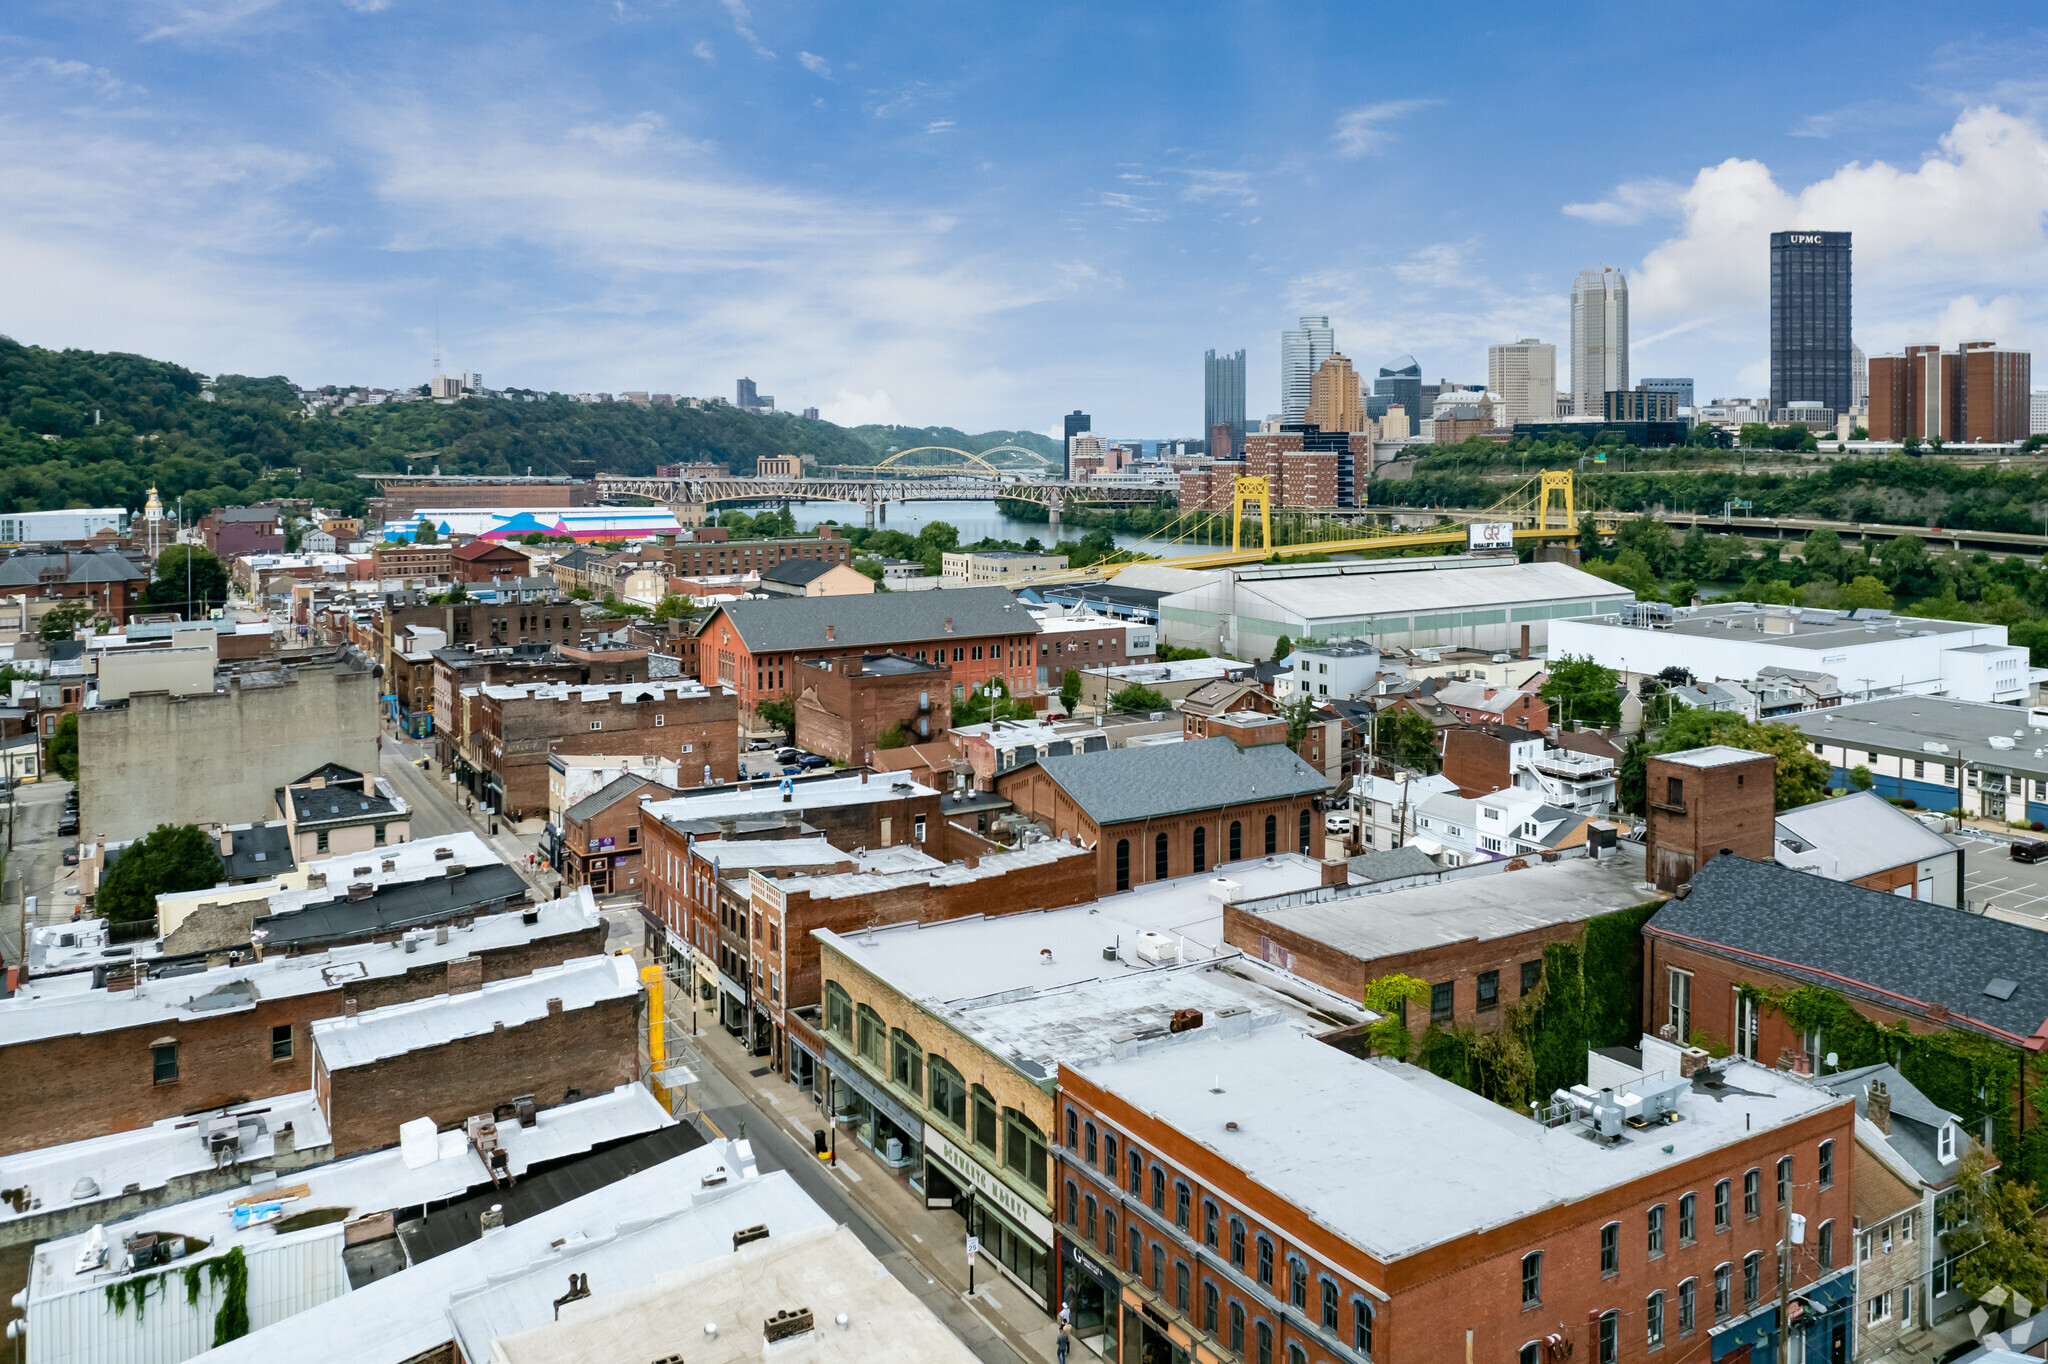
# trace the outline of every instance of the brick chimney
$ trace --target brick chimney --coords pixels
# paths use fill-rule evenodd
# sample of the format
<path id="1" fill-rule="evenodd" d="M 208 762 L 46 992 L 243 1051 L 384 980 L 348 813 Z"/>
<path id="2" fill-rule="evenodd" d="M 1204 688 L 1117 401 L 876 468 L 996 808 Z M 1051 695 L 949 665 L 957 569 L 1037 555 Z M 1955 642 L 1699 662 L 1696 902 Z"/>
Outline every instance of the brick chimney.
<path id="1" fill-rule="evenodd" d="M 1866 1097 L 1866 1116 L 1881 1132 L 1889 1134 L 1891 1125 L 1891 1101 L 1887 1086 L 1883 1081 L 1876 1081 L 1871 1086 Z"/>
<path id="2" fill-rule="evenodd" d="M 835 641 L 836 629 L 834 625 L 828 624 L 826 627 L 826 641 L 829 643 Z"/>
<path id="3" fill-rule="evenodd" d="M 1341 857 L 1322 859 L 1320 885 L 1329 886 L 1345 884 L 1348 880 L 1348 861 Z"/>
<path id="4" fill-rule="evenodd" d="M 560 997 L 550 997 L 546 1002 L 547 1013 L 550 1018 L 558 1018 L 562 1016 L 563 1010 L 563 1003 Z"/>

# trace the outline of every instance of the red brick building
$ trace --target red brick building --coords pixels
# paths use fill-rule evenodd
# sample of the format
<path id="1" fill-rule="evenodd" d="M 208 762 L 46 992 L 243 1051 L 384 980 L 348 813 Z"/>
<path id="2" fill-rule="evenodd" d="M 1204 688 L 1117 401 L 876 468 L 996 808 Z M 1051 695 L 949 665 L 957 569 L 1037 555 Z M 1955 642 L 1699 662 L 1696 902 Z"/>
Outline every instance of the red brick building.
<path id="1" fill-rule="evenodd" d="M 743 715 L 751 715 L 760 701 L 785 699 L 801 684 L 795 665 L 800 659 L 842 659 L 890 651 L 922 661 L 950 663 L 954 697 L 992 678 L 1001 678 L 1015 696 L 1033 694 L 1037 622 L 1006 588 L 985 588 L 727 603 L 715 607 L 698 630 L 698 678 L 734 689 Z"/>
<path id="2" fill-rule="evenodd" d="M 2000 443 L 2027 439 L 2030 429 L 2031 354 L 1998 348 L 1993 342 L 1964 342 L 1955 352 L 1943 352 L 1937 344 L 1909 345 L 1900 355 L 1870 357 L 1868 430 L 1872 440 L 1902 441 L 1909 437 L 1955 443 Z"/>
<path id="3" fill-rule="evenodd" d="M 674 760 L 692 774 L 707 771 L 711 781 L 734 781 L 738 776 L 739 740 L 736 703 L 732 692 L 672 678 L 669 682 L 587 687 L 564 684 L 486 685 L 479 688 L 474 720 L 483 802 L 517 820 L 543 817 L 548 807 L 548 756 L 552 752 L 583 754 L 630 752 Z M 455 759 L 459 776 L 466 759 L 459 753 Z"/>
<path id="4" fill-rule="evenodd" d="M 1767 861 L 1774 857 L 1774 760 L 1770 755 L 1720 744 L 1651 757 L 1647 769 L 1648 834 L 1646 844 L 1650 880 L 1667 892 L 1690 880 L 1695 870 L 1722 852 Z"/>
<path id="5" fill-rule="evenodd" d="M 467 1118 L 529 1095 L 539 1109 L 610 1091 L 637 1078 L 639 1034 L 639 978 L 631 956 L 594 955 L 487 984 L 474 971 L 449 982 L 449 993 L 322 1020 L 311 1028 L 312 1088 L 332 1133 L 336 1157 L 398 1144 L 398 1124 L 423 1115 L 433 1117 L 439 1129 L 456 1128 Z"/>
<path id="6" fill-rule="evenodd" d="M 449 572 L 459 582 L 488 583 L 500 578 L 513 579 L 533 576 L 532 560 L 525 554 L 500 542 L 473 540 L 449 551 Z"/>
<path id="7" fill-rule="evenodd" d="M 1284 851 L 1307 852 L 1320 826 L 1312 802 L 1328 788 L 1324 777 L 1281 743 L 1243 749 L 1223 737 L 1042 758 L 995 779 L 995 791 L 1055 835 L 1097 850 L 1098 894 L 1107 895 L 1142 883 L 1204 872 L 1222 863 Z"/>
<path id="8" fill-rule="evenodd" d="M 284 552 L 286 541 L 280 508 L 274 506 L 262 507 L 231 506 L 218 508 L 199 519 L 197 527 L 207 548 L 223 561 L 243 554 Z"/>
<path id="9" fill-rule="evenodd" d="M 785 539 L 732 540 L 721 527 L 699 530 L 690 540 L 661 541 L 638 551 L 640 558 L 664 561 L 675 577 L 741 575 L 758 572 L 792 560 L 809 560 L 832 564 L 850 564 L 851 544 L 823 528 L 818 535 Z"/>
<path id="10" fill-rule="evenodd" d="M 589 886 L 595 895 L 637 892 L 643 856 L 641 801 L 671 798 L 675 790 L 655 781 L 629 774 L 620 776 L 563 811 L 561 874 L 567 887 Z"/>
<path id="11" fill-rule="evenodd" d="M 898 653 L 797 661 L 795 745 L 845 765 L 866 765 L 886 735 L 899 728 L 911 743 L 930 742 L 951 727 L 951 664 L 920 661 Z"/>
<path id="12" fill-rule="evenodd" d="M 518 913 L 490 915 L 448 930 L 446 942 L 429 933 L 413 953 L 394 951 L 388 941 L 329 950 L 305 959 L 281 955 L 197 973 L 136 981 L 133 968 L 108 971 L 106 986 L 81 992 L 67 979 L 47 990 L 30 982 L 6 1005 L 6 1025 L 0 1033 L 0 1105 L 13 1116 L 0 1135 L 0 1155 L 139 1128 L 164 1118 L 306 1089 L 312 1077 L 310 1027 L 314 1021 L 391 1004 L 446 993 L 458 979 L 503 980 L 603 950 L 604 924 L 570 901 L 540 907 L 531 926 Z"/>
<path id="13" fill-rule="evenodd" d="M 1855 1291 L 1854 1104 L 1744 1060 L 1701 1071 L 1698 1058 L 1668 1047 L 1612 1070 L 1655 1121 L 1632 1127 L 1618 1105 L 1534 1121 L 1504 1113 L 1442 1079 L 1402 1063 L 1356 1059 L 1273 1018 L 1207 1021 L 1094 1062 L 1061 1064 L 1055 1178 L 1060 1236 L 1058 1296 L 1071 1303 L 1084 1347 L 1130 1359 L 1378 1361 L 1382 1364 L 1435 1364 L 1467 1358 L 1525 1364 L 1700 1358 L 1775 1344 L 1779 1238 L 1789 1211 L 1806 1219 L 1787 1266 L 1810 1359 L 1847 1359 Z"/>

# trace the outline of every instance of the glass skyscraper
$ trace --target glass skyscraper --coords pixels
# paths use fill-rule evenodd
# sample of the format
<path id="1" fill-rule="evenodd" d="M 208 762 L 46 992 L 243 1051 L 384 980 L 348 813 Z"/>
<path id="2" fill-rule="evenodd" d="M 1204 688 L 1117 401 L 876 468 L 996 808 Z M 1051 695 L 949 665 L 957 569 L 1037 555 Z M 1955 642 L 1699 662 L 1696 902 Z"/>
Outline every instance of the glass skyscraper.
<path id="1" fill-rule="evenodd" d="M 1281 345 L 1282 376 L 1282 415 L 1285 422 L 1303 421 L 1310 402 L 1313 374 L 1335 352 L 1334 335 L 1327 316 L 1302 316 L 1297 329 L 1283 331 Z"/>
<path id="2" fill-rule="evenodd" d="M 1855 405 L 1852 334 L 1851 232 L 1786 231 L 1770 234 L 1770 408 L 1774 411 L 1796 402 L 1814 402 L 1839 414 Z"/>
<path id="3" fill-rule="evenodd" d="M 1575 280 L 1571 297 L 1571 390 L 1575 417 L 1603 414 L 1605 392 L 1629 389 L 1629 344 L 1628 289 L 1625 275 L 1618 269 L 1603 267 L 1581 272 Z"/>
<path id="4" fill-rule="evenodd" d="M 1233 354 L 1218 355 L 1213 349 L 1204 354 L 1205 415 L 1202 436 L 1213 442 L 1215 429 L 1223 425 L 1230 426 L 1231 440 L 1230 449 L 1209 448 L 1210 458 L 1230 458 L 1243 452 L 1246 427 L 1246 352 L 1241 349 Z"/>
<path id="5" fill-rule="evenodd" d="M 1421 371 L 1419 363 L 1410 355 L 1403 355 L 1382 366 L 1375 381 L 1373 402 L 1368 405 L 1368 415 L 1375 417 L 1385 416 L 1388 406 L 1395 404 L 1402 405 L 1409 419 L 1411 432 L 1416 429 L 1415 423 L 1428 414 L 1422 410 L 1421 393 Z"/>
<path id="6" fill-rule="evenodd" d="M 1062 479 L 1072 480 L 1072 440 L 1075 435 L 1091 431 L 1091 416 L 1077 409 L 1063 417 L 1064 433 L 1062 471 Z"/>

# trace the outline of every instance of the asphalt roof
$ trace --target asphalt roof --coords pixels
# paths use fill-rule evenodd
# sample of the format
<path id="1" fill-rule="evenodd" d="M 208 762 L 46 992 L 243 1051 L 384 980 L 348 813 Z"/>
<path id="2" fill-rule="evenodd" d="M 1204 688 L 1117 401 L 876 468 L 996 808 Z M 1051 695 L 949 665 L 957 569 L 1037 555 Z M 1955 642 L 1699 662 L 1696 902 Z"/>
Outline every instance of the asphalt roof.
<path id="1" fill-rule="evenodd" d="M 1242 748 L 1229 738 L 1220 737 L 1153 746 L 1141 746 L 1041 758 L 1038 765 L 1100 826 L 1167 815 L 1321 793 L 1329 785 L 1323 775 L 1281 743 Z"/>
<path id="2" fill-rule="evenodd" d="M 2022 1043 L 2042 1030 L 2048 1017 L 2048 932 L 1928 902 L 1861 888 L 1777 865 L 1723 854 L 1696 871 L 1685 897 L 1668 902 L 1646 925 L 1645 932 L 1759 962 L 1761 968 L 1908 1010 L 1944 1004 L 1957 1025 Z M 1995 981 L 2012 984 L 2009 996 L 2000 1000 L 1985 991 Z"/>
<path id="3" fill-rule="evenodd" d="M 1998 772 L 2048 779 L 2048 755 L 2036 755 L 2048 739 L 2048 731 L 2034 725 L 2027 708 L 1943 697 L 1908 695 L 1884 697 L 1787 715 L 1782 718 L 1812 741 L 1853 752 L 1886 751 L 1907 755 L 1914 760 L 1947 765 L 1961 764 Z"/>
<path id="4" fill-rule="evenodd" d="M 232 827 L 231 831 L 232 851 L 222 858 L 230 881 L 267 879 L 293 869 L 295 864 L 288 829 L 282 821 Z"/>
<path id="5" fill-rule="evenodd" d="M 361 788 L 359 774 L 353 783 L 343 784 L 332 779 L 322 788 L 295 786 L 286 790 L 297 822 L 304 825 L 387 818 L 398 813 L 401 807 L 395 800 L 382 794 L 365 793 Z"/>
<path id="6" fill-rule="evenodd" d="M 641 775 L 627 773 L 615 778 L 589 795 L 571 805 L 564 812 L 564 820 L 580 820 L 592 817 L 646 786 L 654 786 L 656 790 L 673 794 L 670 789 Z"/>
<path id="7" fill-rule="evenodd" d="M 954 623 L 949 637 L 962 640 L 1000 634 L 1037 633 L 1037 621 L 1010 591 L 999 586 L 922 592 L 732 602 L 722 603 L 708 615 L 698 634 L 708 636 L 728 622 L 751 652 L 812 651 L 896 644 L 914 646 L 948 639 L 947 619 Z"/>
<path id="8" fill-rule="evenodd" d="M 251 928 L 266 932 L 265 946 L 270 950 L 367 937 L 384 931 L 443 922 L 458 917 L 506 908 L 526 900 L 528 887 L 516 870 L 504 864 L 472 868 L 460 877 L 443 876 L 385 887 L 360 900 L 339 899 L 286 913 L 256 918 Z"/>
<path id="9" fill-rule="evenodd" d="M 811 559 L 790 559 L 760 572 L 761 579 L 797 585 L 806 584 L 830 571 L 837 564 Z"/>
<path id="10" fill-rule="evenodd" d="M 41 583 L 43 572 L 53 570 L 62 575 L 60 580 L 69 583 L 110 582 L 144 580 L 149 576 L 123 554 L 107 551 L 84 551 L 76 553 L 54 553 L 22 552 L 0 559 L 0 586 L 26 586 Z"/>

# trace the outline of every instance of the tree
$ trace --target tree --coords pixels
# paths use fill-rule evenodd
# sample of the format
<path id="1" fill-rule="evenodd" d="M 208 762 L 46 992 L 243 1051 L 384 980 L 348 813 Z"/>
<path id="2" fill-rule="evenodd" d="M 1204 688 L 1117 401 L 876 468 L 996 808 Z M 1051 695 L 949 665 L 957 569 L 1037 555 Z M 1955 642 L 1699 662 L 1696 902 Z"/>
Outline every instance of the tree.
<path id="1" fill-rule="evenodd" d="M 1131 684 L 1115 693 L 1110 699 L 1110 709 L 1120 712 L 1163 712 L 1171 709 L 1171 703 L 1163 694 L 1155 689 L 1138 684 Z"/>
<path id="2" fill-rule="evenodd" d="M 1989 1151 L 1973 1139 L 1959 1164 L 1956 1182 L 1958 1207 L 1951 1217 L 1961 1225 L 1942 1235 L 1943 1249 L 1954 1258 L 1957 1283 L 1970 1298 L 1998 1297 L 1994 1290 L 2003 1289 L 2000 1326 L 2014 1294 L 2039 1302 L 2043 1283 L 2048 1280 L 2048 1229 L 2034 1217 L 2035 1185 L 2015 1180 L 2001 1183 L 1994 1178 L 1995 1161 Z"/>
<path id="3" fill-rule="evenodd" d="M 1904 439 L 1902 445 L 1903 451 L 1909 455 L 1918 455 L 1922 443 L 1920 437 L 1908 434 Z"/>
<path id="4" fill-rule="evenodd" d="M 1618 769 L 1618 801 L 1624 812 L 1640 816 L 1646 813 L 1648 743 L 1640 733 L 1631 738 L 1623 753 Z"/>
<path id="5" fill-rule="evenodd" d="M 1877 578 L 1866 574 L 1855 578 L 1839 590 L 1835 604 L 1843 609 L 1858 608 L 1890 609 L 1894 599 Z"/>
<path id="6" fill-rule="evenodd" d="M 1603 553 L 1602 541 L 1596 520 L 1590 512 L 1581 516 L 1578 529 L 1578 547 L 1582 563 L 1590 562 L 1601 558 Z"/>
<path id="7" fill-rule="evenodd" d="M 876 738 L 876 748 L 882 750 L 898 749 L 908 746 L 912 742 L 910 733 L 902 722 L 898 721 Z"/>
<path id="8" fill-rule="evenodd" d="M 1378 1020 L 1366 1027 L 1366 1038 L 1374 1054 L 1406 1060 L 1412 1047 L 1412 1037 L 1406 1025 L 1407 1003 L 1427 1004 L 1430 998 L 1430 986 L 1422 980 L 1402 974 L 1391 974 L 1368 982 L 1362 997 L 1365 1008 L 1379 1015 Z"/>
<path id="9" fill-rule="evenodd" d="M 1287 744 L 1289 748 L 1299 748 L 1314 721 L 1316 702 L 1312 696 L 1304 694 L 1292 701 L 1282 704 L 1279 708 L 1279 713 L 1287 722 Z"/>
<path id="10" fill-rule="evenodd" d="M 1809 535 L 1801 548 L 1801 556 L 1810 577 L 1827 577 L 1839 580 L 1845 556 L 1838 532 L 1824 528 Z"/>
<path id="11" fill-rule="evenodd" d="M 430 520 L 423 518 L 418 523 L 412 542 L 416 545 L 434 545 L 438 543 L 438 533 L 436 528 Z"/>
<path id="12" fill-rule="evenodd" d="M 1775 759 L 1774 808 L 1780 811 L 1817 802 L 1827 796 L 1831 768 L 1813 752 L 1805 734 L 1785 723 L 1758 724 L 1735 712 L 1681 707 L 1673 714 L 1648 751 L 1653 755 L 1721 744 L 1768 754 Z"/>
<path id="13" fill-rule="evenodd" d="M 1059 695 L 1064 709 L 1071 715 L 1078 703 L 1082 692 L 1082 678 L 1079 669 L 1068 669 L 1065 673 L 1060 687 Z"/>
<path id="14" fill-rule="evenodd" d="M 1576 721 L 1581 725 L 1618 726 L 1621 721 L 1619 683 L 1615 670 L 1600 665 L 1590 658 L 1567 655 L 1553 662 L 1549 669 L 1549 677 L 1539 692 L 1559 721 Z"/>
<path id="15" fill-rule="evenodd" d="M 1871 790 L 1875 784 L 1875 777 L 1867 766 L 1860 764 L 1850 770 L 1848 777 L 1850 787 L 1854 790 L 1859 792 Z"/>
<path id="16" fill-rule="evenodd" d="M 795 715 L 793 701 L 787 699 L 759 701 L 754 708 L 758 721 L 781 733 L 786 737 L 793 736 Z"/>
<path id="17" fill-rule="evenodd" d="M 218 883 L 224 870 L 212 840 L 196 825 L 159 825 L 143 838 L 129 845 L 102 879 L 96 898 L 96 908 L 116 925 L 154 921 L 157 895 L 208 888 Z"/>
<path id="18" fill-rule="evenodd" d="M 39 625 L 39 635 L 44 643 L 55 643 L 73 639 L 78 628 L 94 619 L 95 611 L 90 603 L 82 600 L 69 600 L 55 606 L 43 616 Z"/>
<path id="19" fill-rule="evenodd" d="M 855 559 L 852 565 L 854 569 L 878 583 L 882 582 L 886 575 L 885 566 L 877 559 L 863 556 Z"/>
<path id="20" fill-rule="evenodd" d="M 1007 684 L 1000 678 L 990 678 L 969 692 L 966 698 L 953 706 L 951 717 L 953 727 L 957 728 L 1004 719 L 1035 719 L 1036 711 L 1030 702 L 1013 700 Z"/>
<path id="21" fill-rule="evenodd" d="M 1402 768 L 1427 774 L 1435 772 L 1440 764 L 1435 727 L 1426 717 L 1411 709 L 1396 711 L 1392 729 L 1391 756 L 1396 765 Z"/>
<path id="22" fill-rule="evenodd" d="M 1869 439 L 1868 429 L 1860 425 L 1852 427 L 1848 439 L 1861 441 Z"/>
<path id="23" fill-rule="evenodd" d="M 66 780 L 76 782 L 79 776 L 78 755 L 78 717 L 76 713 L 68 713 L 61 718 L 53 733 L 48 745 L 47 761 L 50 769 Z"/>
<path id="24" fill-rule="evenodd" d="M 1293 643 L 1287 635 L 1283 634 L 1276 638 L 1273 648 L 1272 661 L 1276 663 L 1285 659 L 1293 652 Z"/>
<path id="25" fill-rule="evenodd" d="M 674 593 L 668 593 L 663 596 L 653 609 L 651 619 L 656 622 L 664 622 L 677 619 L 691 619 L 696 613 L 696 608 L 688 597 Z"/>

